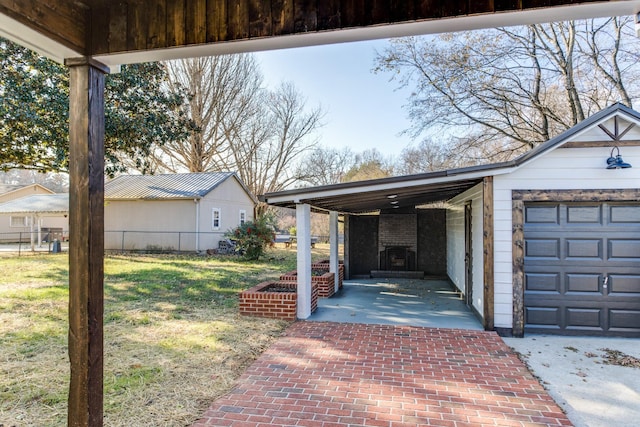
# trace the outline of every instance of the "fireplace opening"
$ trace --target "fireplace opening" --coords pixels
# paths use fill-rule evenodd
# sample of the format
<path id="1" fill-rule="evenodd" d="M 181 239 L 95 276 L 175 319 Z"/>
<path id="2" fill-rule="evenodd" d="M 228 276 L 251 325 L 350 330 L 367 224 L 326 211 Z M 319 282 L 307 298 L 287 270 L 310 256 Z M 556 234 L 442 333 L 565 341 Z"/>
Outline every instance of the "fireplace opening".
<path id="1" fill-rule="evenodd" d="M 389 270 L 407 270 L 407 249 L 403 247 L 391 247 L 386 250 L 387 261 L 387 265 Z"/>
<path id="2" fill-rule="evenodd" d="M 415 252 L 410 250 L 407 246 L 387 246 L 380 254 L 380 270 L 403 271 L 411 271 L 415 269 Z"/>

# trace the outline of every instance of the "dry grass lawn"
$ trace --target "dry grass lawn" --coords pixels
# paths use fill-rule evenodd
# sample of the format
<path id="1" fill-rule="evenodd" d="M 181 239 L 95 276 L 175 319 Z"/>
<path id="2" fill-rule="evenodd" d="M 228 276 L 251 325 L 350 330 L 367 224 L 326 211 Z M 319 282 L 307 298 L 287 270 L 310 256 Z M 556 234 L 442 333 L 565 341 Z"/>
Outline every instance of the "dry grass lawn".
<path id="1" fill-rule="evenodd" d="M 192 424 L 215 398 L 226 392 L 246 367 L 278 337 L 287 326 L 287 322 L 238 316 L 237 297 L 238 292 L 295 267 L 295 250 L 269 250 L 264 260 L 249 262 L 233 257 L 207 257 L 180 255 L 112 255 L 105 258 L 105 399 L 105 426 L 184 426 Z M 69 369 L 67 348 L 68 260 L 66 254 L 0 257 L 0 424 L 4 426 L 65 426 Z M 314 259 L 327 258 L 328 247 L 320 244 L 314 251 Z"/>

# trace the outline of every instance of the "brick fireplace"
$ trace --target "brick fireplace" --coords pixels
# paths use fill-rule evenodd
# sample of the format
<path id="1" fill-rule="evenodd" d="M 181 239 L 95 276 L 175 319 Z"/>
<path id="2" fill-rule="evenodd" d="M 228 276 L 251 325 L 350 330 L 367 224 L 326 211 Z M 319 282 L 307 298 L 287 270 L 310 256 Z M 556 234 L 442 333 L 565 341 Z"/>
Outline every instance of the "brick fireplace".
<path id="1" fill-rule="evenodd" d="M 347 278 L 390 277 L 418 277 L 420 273 L 432 276 L 443 276 L 447 275 L 446 264 L 446 210 L 437 208 L 419 209 L 400 209 L 383 210 L 377 215 L 354 215 L 345 217 L 345 273 Z M 400 270 L 396 252 L 393 262 L 395 270 L 387 269 L 388 250 L 398 246 L 407 251 L 408 260 L 415 260 L 415 265 L 409 261 L 409 266 L 403 265 L 406 270 Z M 396 251 L 392 250 L 391 255 Z"/>
<path id="2" fill-rule="evenodd" d="M 413 271 L 416 267 L 415 257 L 417 249 L 417 213 L 395 214 L 386 214 L 384 213 L 380 215 L 378 226 L 378 246 L 379 260 L 378 264 L 380 270 L 405 271 Z"/>

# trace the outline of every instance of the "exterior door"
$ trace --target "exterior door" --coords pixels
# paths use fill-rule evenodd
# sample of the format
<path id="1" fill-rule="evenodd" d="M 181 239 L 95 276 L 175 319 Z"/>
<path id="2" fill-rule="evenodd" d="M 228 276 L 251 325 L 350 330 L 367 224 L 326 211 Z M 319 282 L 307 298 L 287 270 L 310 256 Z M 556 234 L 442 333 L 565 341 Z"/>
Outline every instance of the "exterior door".
<path id="1" fill-rule="evenodd" d="M 471 202 L 465 204 L 465 302 L 467 306 L 472 306 L 473 302 L 473 295 L 472 260 L 472 209 Z"/>
<path id="2" fill-rule="evenodd" d="M 525 252 L 524 268 L 525 272 L 524 294 L 525 316 L 525 331 L 577 335 L 603 335 L 640 337 L 640 203 L 597 203 L 525 203 L 524 220 Z"/>

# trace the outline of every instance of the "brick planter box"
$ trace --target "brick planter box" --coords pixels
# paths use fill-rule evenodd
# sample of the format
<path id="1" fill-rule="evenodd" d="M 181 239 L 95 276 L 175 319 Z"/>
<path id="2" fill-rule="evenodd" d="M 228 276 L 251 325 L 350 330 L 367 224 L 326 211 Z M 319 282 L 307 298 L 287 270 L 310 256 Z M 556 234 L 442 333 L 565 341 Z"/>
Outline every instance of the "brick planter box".
<path id="1" fill-rule="evenodd" d="M 322 260 L 312 264 L 312 269 L 320 269 L 328 271 L 330 270 L 330 260 Z M 338 288 L 342 290 L 344 278 L 345 273 L 343 261 L 339 260 L 338 277 L 339 279 Z"/>
<path id="2" fill-rule="evenodd" d="M 335 276 L 327 271 L 320 275 L 311 275 L 311 281 L 313 286 L 318 288 L 318 297 L 323 298 L 330 298 L 335 292 Z M 281 281 L 288 281 L 297 282 L 297 271 L 295 270 L 279 276 Z M 312 265 L 312 271 L 325 271 L 325 268 L 314 268 Z"/>
<path id="3" fill-rule="evenodd" d="M 297 303 L 296 282 L 277 281 L 275 282 L 263 282 L 247 290 L 240 293 L 239 310 L 241 315 L 260 317 L 275 318 L 286 320 L 296 320 L 297 316 Z M 311 312 L 313 313 L 317 308 L 318 292 L 318 288 L 312 284 Z"/>

